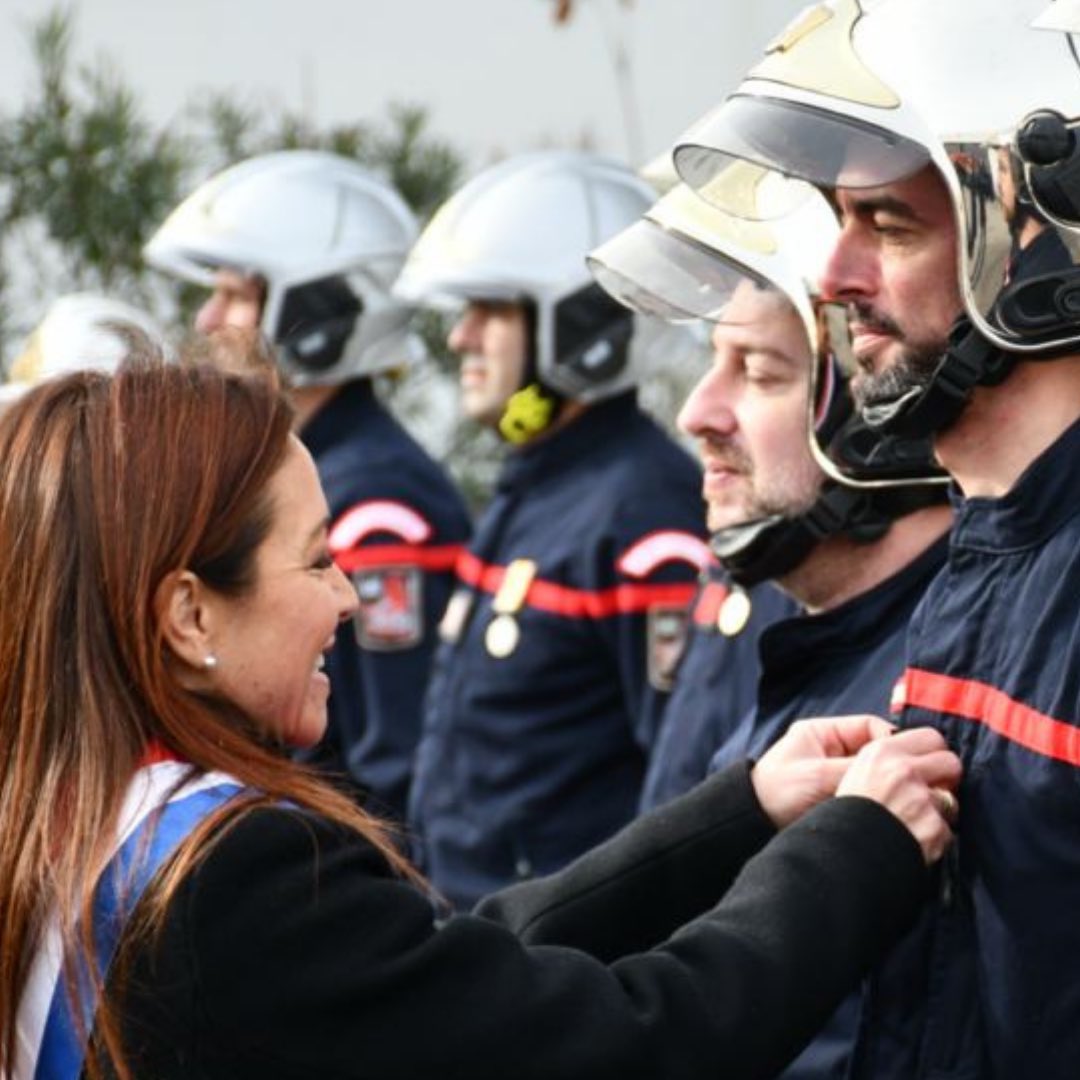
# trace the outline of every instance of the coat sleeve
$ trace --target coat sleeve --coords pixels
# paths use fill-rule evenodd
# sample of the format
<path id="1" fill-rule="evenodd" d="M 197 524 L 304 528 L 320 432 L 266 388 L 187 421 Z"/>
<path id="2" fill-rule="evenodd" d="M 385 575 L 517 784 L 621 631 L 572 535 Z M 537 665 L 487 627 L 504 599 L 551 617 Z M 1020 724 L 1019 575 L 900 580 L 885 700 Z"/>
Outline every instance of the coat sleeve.
<path id="1" fill-rule="evenodd" d="M 726 892 L 744 863 L 774 835 L 773 826 L 758 804 L 749 777 L 749 762 L 736 764 L 650 814 L 640 817 L 615 836 L 554 875 L 524 882 L 491 895 L 478 906 L 476 914 L 502 922 L 529 944 L 559 943 L 581 949 L 606 962 L 658 945 L 680 926 L 708 910 Z"/>
<path id="2" fill-rule="evenodd" d="M 909 922 L 925 889 L 926 874 L 916 845 L 901 824 L 874 803 L 846 797 L 821 806 L 779 836 L 747 864 L 723 901 L 655 949 L 606 963 L 575 948 L 525 945 L 508 927 L 477 916 L 457 916 L 437 929 L 424 893 L 388 875 L 371 847 L 297 811 L 269 810 L 254 813 L 228 832 L 176 896 L 162 936 L 142 953 L 129 981 L 129 1041 L 137 1050 L 137 1076 L 319 1077 L 403 1080 L 435 1075 L 444 1080 L 656 1080 L 707 1080 L 771 1076 L 817 1030 L 849 988 Z M 608 883 L 614 904 L 622 901 L 618 886 Z"/>

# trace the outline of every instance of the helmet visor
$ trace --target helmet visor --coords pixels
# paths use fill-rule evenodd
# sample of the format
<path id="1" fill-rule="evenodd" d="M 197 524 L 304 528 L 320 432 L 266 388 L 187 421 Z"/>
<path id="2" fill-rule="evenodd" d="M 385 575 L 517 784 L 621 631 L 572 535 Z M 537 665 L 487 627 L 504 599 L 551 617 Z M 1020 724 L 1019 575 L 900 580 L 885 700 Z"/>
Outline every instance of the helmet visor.
<path id="1" fill-rule="evenodd" d="M 801 189 L 795 181 L 804 181 L 819 187 L 870 187 L 893 182 L 918 172 L 931 160 L 926 148 L 899 135 L 856 118 L 794 102 L 774 98 L 734 95 L 687 133 L 672 153 L 678 176 L 706 200 L 731 212 L 764 221 L 790 212 Z M 758 184 L 752 199 L 735 199 L 719 180 L 735 160 L 742 160 L 762 169 L 774 170 L 788 179 L 786 183 Z"/>
<path id="2" fill-rule="evenodd" d="M 632 310 L 674 322 L 697 320 L 718 321 L 739 282 L 752 275 L 687 237 L 670 232 L 651 220 L 641 219 L 588 256 L 589 267 L 597 281 L 611 296 Z"/>

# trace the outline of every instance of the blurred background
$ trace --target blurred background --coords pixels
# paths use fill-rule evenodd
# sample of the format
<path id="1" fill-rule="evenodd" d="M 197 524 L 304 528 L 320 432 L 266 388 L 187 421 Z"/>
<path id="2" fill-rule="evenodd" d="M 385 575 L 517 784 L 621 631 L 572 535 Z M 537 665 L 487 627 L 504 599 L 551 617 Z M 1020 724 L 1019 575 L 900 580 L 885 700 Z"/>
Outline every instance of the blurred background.
<path id="1" fill-rule="evenodd" d="M 661 155 L 685 128 L 728 92 L 766 44 L 806 0 L 392 0 L 180 0 L 164 3 L 142 0 L 0 0 L 0 364 L 7 366 L 55 296 L 75 290 L 101 291 L 140 305 L 168 326 L 184 324 L 197 298 L 141 266 L 141 243 L 183 195 L 211 172 L 257 152 L 283 147 L 323 147 L 354 157 L 390 178 L 423 219 L 469 174 L 507 155 L 539 147 L 589 148 L 642 166 Z M 400 405 L 424 422 L 425 402 L 441 397 L 426 382 L 449 373 L 445 356 L 413 386 L 399 388 Z M 426 439 L 440 455 L 454 457 L 459 435 L 430 421 Z M 657 385 L 655 408 L 665 415 L 683 389 Z"/>

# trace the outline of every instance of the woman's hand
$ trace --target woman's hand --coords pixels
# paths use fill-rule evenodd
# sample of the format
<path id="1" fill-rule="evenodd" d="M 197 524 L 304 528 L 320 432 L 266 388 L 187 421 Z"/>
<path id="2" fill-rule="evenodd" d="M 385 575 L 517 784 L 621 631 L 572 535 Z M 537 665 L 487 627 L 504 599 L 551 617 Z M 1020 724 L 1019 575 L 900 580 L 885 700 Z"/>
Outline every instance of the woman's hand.
<path id="1" fill-rule="evenodd" d="M 924 727 L 901 731 L 888 738 L 870 742 L 859 751 L 837 788 L 837 796 L 861 796 L 873 799 L 886 807 L 910 830 L 921 848 L 928 864 L 941 857 L 950 842 L 959 807 L 954 793 L 963 772 L 959 758 L 949 750 L 939 731 Z"/>
<path id="2" fill-rule="evenodd" d="M 750 776 L 760 804 L 777 828 L 782 828 L 831 795 L 867 797 L 881 804 L 904 824 L 918 842 L 928 863 L 938 859 L 951 841 L 958 810 L 955 793 L 962 771 L 959 759 L 948 748 L 941 734 L 932 728 L 916 728 L 897 732 L 889 722 L 868 714 L 797 721 L 754 767 Z"/>
<path id="3" fill-rule="evenodd" d="M 795 721 L 784 735 L 766 752 L 753 768 L 751 778 L 759 802 L 777 828 L 783 828 L 819 802 L 833 795 L 859 750 L 872 741 L 884 739 L 892 734 L 894 726 L 873 715 L 852 715 Z"/>

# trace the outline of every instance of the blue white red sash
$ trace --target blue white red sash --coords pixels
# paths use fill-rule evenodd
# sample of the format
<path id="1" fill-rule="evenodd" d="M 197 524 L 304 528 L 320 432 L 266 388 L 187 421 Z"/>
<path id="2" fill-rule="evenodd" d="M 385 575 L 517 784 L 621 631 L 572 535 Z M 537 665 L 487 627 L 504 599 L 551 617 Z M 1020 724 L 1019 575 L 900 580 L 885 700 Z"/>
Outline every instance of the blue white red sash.
<path id="1" fill-rule="evenodd" d="M 191 766 L 167 759 L 142 767 L 132 780 L 120 816 L 114 854 L 98 886 L 94 909 L 95 935 L 99 971 L 106 973 L 127 919 L 152 878 L 199 822 L 243 789 L 238 781 L 222 773 L 203 774 L 177 788 Z M 82 1070 L 86 1048 L 75 1023 L 62 972 L 62 948 L 58 922 L 54 915 L 49 921 L 23 993 L 17 1020 L 17 1039 L 14 1069 L 4 1080 L 77 1080 Z M 82 1031 L 92 1030 L 96 1002 L 88 987 L 84 987 Z"/>

